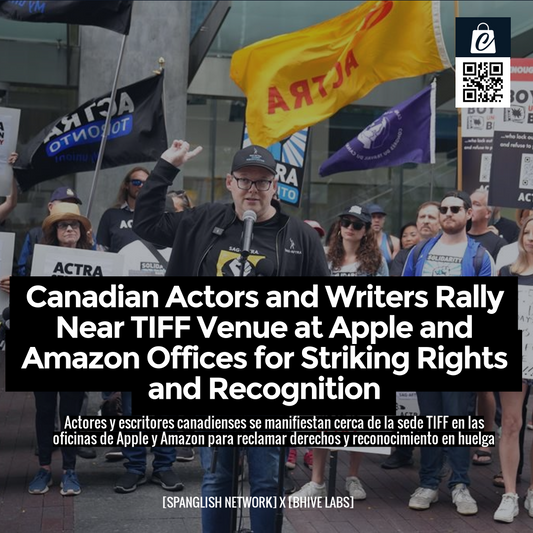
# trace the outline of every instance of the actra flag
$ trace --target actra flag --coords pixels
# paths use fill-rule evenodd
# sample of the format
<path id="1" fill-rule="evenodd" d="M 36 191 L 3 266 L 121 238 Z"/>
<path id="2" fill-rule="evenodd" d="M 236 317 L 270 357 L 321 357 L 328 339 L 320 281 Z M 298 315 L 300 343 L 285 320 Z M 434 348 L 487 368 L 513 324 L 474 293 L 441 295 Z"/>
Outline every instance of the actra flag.
<path id="1" fill-rule="evenodd" d="M 369 1 L 340 16 L 302 30 L 261 41 L 235 52 L 232 58 L 230 75 L 247 97 L 246 121 L 250 138 L 255 145 L 269 146 L 298 131 L 326 119 L 345 106 L 369 93 L 376 86 L 387 81 L 440 71 L 451 66 L 446 51 L 440 24 L 440 3 L 436 1 Z"/>

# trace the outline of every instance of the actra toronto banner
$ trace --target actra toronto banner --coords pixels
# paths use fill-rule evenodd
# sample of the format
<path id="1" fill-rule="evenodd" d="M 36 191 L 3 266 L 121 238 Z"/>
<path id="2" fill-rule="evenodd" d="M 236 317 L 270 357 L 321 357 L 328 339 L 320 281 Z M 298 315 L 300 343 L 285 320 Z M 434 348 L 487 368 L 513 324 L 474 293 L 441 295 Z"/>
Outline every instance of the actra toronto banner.
<path id="1" fill-rule="evenodd" d="M 14 169 L 15 176 L 22 191 L 25 191 L 37 183 L 72 173 L 95 170 L 107 114 L 111 106 L 112 118 L 102 165 L 102 169 L 150 161 L 157 161 L 161 153 L 167 149 L 167 140 L 162 101 L 162 92 L 164 77 L 163 73 L 118 89 L 114 104 L 110 106 L 110 94 L 96 98 L 85 103 L 73 112 L 55 121 L 42 130 L 22 151 Z"/>
<path id="2" fill-rule="evenodd" d="M 324 22 L 296 32 L 275 37 L 253 44 L 234 53 L 231 62 L 230 76 L 247 97 L 246 123 L 252 143 L 266 147 L 329 117 L 343 107 L 365 96 L 375 87 L 387 81 L 440 71 L 450 67 L 440 24 L 440 3 L 436 1 L 368 1 L 346 13 Z"/>

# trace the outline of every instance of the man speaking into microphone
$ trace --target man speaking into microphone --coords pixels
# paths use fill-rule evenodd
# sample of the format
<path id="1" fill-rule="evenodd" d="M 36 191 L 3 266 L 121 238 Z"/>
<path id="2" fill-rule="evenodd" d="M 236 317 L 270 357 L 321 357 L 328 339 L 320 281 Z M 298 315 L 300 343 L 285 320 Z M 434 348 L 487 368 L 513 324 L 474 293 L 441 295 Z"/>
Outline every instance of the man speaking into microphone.
<path id="1" fill-rule="evenodd" d="M 252 145 L 238 151 L 234 156 L 231 171 L 226 177 L 226 186 L 232 196 L 233 204 L 207 203 L 186 211 L 175 213 L 165 212 L 165 195 L 182 165 L 199 154 L 201 147 L 191 151 L 188 142 L 176 141 L 164 152 L 138 195 L 132 229 L 142 238 L 157 245 L 173 248 L 166 274 L 168 276 L 255 276 L 258 263 L 267 259 L 260 269 L 261 275 L 284 276 L 329 276 L 324 252 L 316 231 L 302 221 L 281 212 L 279 202 L 274 199 L 277 190 L 276 163 L 270 152 L 264 148 Z"/>
<path id="2" fill-rule="evenodd" d="M 163 154 L 138 195 L 132 228 L 142 238 L 155 244 L 172 248 L 166 276 L 329 276 L 329 271 L 318 233 L 303 221 L 283 214 L 278 201 L 274 199 L 277 191 L 276 162 L 268 150 L 253 145 L 238 151 L 234 156 L 230 172 L 226 177 L 226 186 L 232 196 L 233 204 L 207 203 L 186 211 L 175 213 L 165 212 L 165 195 L 181 166 L 201 152 L 201 146 L 191 151 L 188 142 L 175 140 Z M 278 490 L 278 475 L 280 463 L 280 447 L 251 447 L 247 449 L 251 497 L 276 497 Z M 230 447 L 218 447 L 215 461 L 212 448 L 202 447 L 200 451 L 202 465 L 205 472 L 202 487 L 203 498 L 232 495 L 234 449 Z M 223 507 L 202 509 L 202 529 L 204 533 L 232 533 L 232 509 Z M 275 533 L 277 508 L 250 508 L 251 527 L 254 533 Z"/>

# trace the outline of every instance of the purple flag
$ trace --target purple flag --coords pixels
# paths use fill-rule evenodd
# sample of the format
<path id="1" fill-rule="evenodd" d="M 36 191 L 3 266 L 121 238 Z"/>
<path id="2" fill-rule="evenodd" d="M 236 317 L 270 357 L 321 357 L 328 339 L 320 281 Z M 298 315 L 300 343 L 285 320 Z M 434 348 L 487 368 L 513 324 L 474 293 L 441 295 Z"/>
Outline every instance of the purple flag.
<path id="1" fill-rule="evenodd" d="M 341 172 L 396 166 L 406 163 L 435 163 L 435 97 L 436 83 L 434 80 L 429 86 L 407 100 L 387 111 L 322 164 L 318 173 L 323 177 Z"/>

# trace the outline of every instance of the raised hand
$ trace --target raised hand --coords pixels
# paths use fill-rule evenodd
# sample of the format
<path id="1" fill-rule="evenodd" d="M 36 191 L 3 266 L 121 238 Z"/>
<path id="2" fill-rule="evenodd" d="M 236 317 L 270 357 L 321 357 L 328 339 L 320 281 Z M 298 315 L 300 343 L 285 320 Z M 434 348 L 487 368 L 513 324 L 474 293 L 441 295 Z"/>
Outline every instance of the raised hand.
<path id="1" fill-rule="evenodd" d="M 188 142 L 181 140 L 174 140 L 172 144 L 160 157 L 174 166 L 178 167 L 197 156 L 203 149 L 200 145 L 193 150 L 190 150 L 190 145 Z"/>

